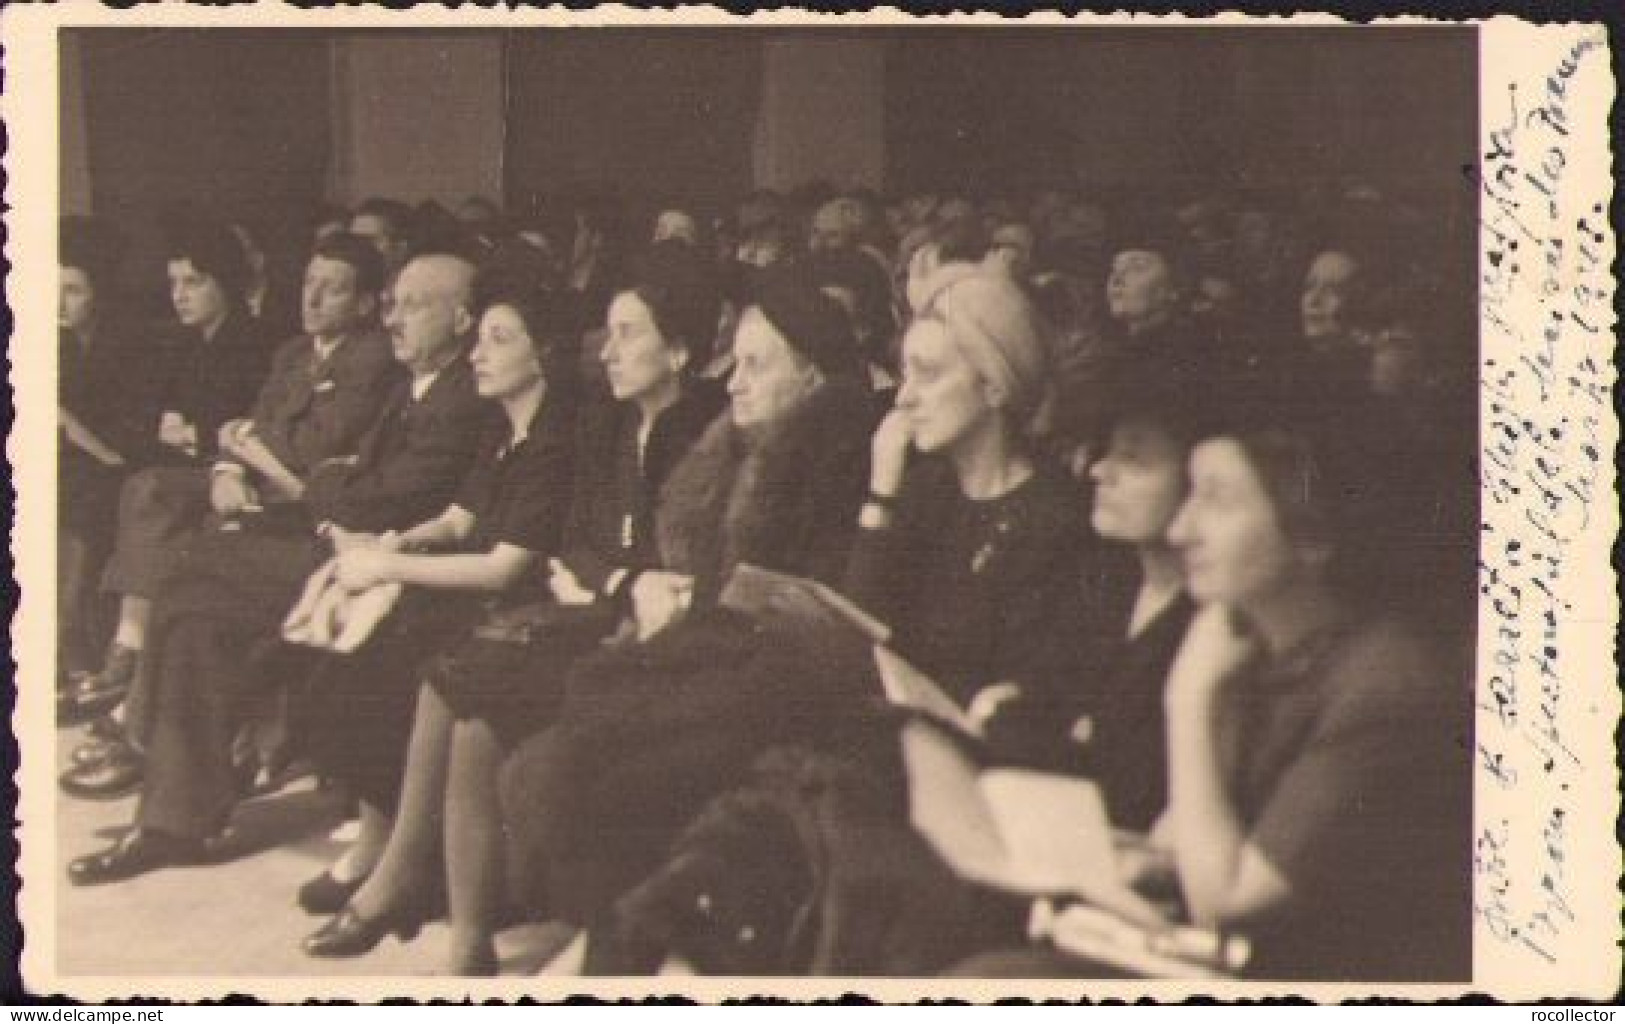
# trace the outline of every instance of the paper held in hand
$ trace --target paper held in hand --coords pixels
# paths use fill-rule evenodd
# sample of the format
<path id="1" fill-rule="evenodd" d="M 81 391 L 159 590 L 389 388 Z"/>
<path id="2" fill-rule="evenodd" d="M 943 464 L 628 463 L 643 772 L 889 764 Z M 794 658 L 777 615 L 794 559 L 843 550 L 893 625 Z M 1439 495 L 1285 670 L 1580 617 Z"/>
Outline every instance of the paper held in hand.
<path id="1" fill-rule="evenodd" d="M 981 768 L 960 742 L 932 722 L 910 722 L 903 729 L 902 744 L 909 780 L 911 821 L 945 861 L 965 878 L 1011 892 L 1035 896 L 1079 896 L 1149 928 L 1162 924 L 1162 918 L 1153 905 L 1120 882 L 1106 809 L 1098 787 L 1088 780 L 1046 772 L 1012 768 Z"/>
<path id="2" fill-rule="evenodd" d="M 876 646 L 874 653 L 875 663 L 888 701 L 894 705 L 917 713 L 952 727 L 965 735 L 979 739 L 984 737 L 983 724 L 975 719 L 932 680 L 903 658 L 887 648 Z"/>
<path id="3" fill-rule="evenodd" d="M 882 644 L 890 639 L 889 627 L 842 594 L 813 579 L 780 573 L 743 562 L 731 574 L 719 600 L 726 606 L 757 611 L 770 609 L 776 613 L 809 624 L 838 625 L 841 629 L 854 631 L 869 643 Z"/>

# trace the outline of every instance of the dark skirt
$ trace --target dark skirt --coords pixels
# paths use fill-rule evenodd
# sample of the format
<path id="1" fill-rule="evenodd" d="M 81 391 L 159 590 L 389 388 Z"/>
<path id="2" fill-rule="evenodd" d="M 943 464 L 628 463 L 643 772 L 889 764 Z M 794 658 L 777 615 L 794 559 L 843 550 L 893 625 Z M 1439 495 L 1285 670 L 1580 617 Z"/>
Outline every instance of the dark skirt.
<path id="1" fill-rule="evenodd" d="M 533 911 L 590 925 L 602 919 L 615 899 L 659 865 L 679 830 L 712 798 L 739 783 L 753 760 L 768 748 L 786 743 L 838 744 L 843 711 L 857 701 L 850 684 L 859 679 L 867 653 L 748 614 L 719 608 L 703 612 L 645 643 L 605 649 L 581 658 L 567 674 L 566 691 L 555 724 L 521 744 L 503 767 L 501 790 L 517 896 Z"/>
<path id="2" fill-rule="evenodd" d="M 460 643 L 485 613 L 489 600 L 486 595 L 408 588 L 391 615 L 359 650 L 349 655 L 325 654 L 305 681 L 299 699 L 308 722 L 308 751 L 327 775 L 350 786 L 356 797 L 382 811 L 393 814 L 399 795 L 419 692 L 430 660 Z"/>
<path id="3" fill-rule="evenodd" d="M 619 621 L 614 608 L 597 604 L 579 607 L 544 604 L 504 610 L 477 624 L 469 638 L 431 664 L 426 679 L 458 720 L 476 719 L 485 722 L 504 746 L 511 747 L 549 725 L 556 717 L 563 695 L 566 674 L 578 658 L 598 648 Z"/>

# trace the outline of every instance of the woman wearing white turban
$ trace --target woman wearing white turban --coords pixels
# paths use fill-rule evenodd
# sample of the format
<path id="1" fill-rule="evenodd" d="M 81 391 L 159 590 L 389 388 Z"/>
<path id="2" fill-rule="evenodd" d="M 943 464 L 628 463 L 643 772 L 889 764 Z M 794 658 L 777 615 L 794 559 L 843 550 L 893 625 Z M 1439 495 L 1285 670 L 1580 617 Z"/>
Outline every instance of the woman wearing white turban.
<path id="1" fill-rule="evenodd" d="M 1023 293 L 1005 277 L 975 268 L 949 265 L 923 287 L 921 309 L 903 341 L 903 382 L 895 405 L 872 438 L 871 492 L 860 514 L 860 532 L 848 582 L 848 594 L 893 627 L 893 646 L 982 721 L 996 750 L 1021 761 L 1021 731 L 999 709 L 1036 704 L 1011 698 L 1056 693 L 1076 680 L 1080 625 L 1086 619 L 1078 563 L 1083 523 L 1073 486 L 1063 473 L 1036 457 L 1031 443 L 1047 418 L 1050 364 L 1041 322 Z"/>

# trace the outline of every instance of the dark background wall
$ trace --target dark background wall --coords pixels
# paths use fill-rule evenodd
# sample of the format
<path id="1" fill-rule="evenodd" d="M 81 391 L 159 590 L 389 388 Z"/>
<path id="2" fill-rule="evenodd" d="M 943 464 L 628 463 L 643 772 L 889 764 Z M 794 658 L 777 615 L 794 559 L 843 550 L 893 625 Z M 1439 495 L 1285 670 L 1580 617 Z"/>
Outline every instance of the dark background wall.
<path id="1" fill-rule="evenodd" d="M 1349 174 L 1391 186 L 1458 192 L 1460 164 L 1473 159 L 1476 138 L 1477 40 L 1472 30 L 1214 29 L 1084 29 L 915 32 L 889 41 L 886 79 L 888 184 L 901 188 L 977 188 L 990 181 L 1023 185 L 1073 181 L 1105 190 L 1194 186 L 1220 181 L 1280 186 L 1321 174 Z"/>
<path id="2" fill-rule="evenodd" d="M 1108 189 L 1226 178 L 1289 183 L 1310 174 L 1349 173 L 1418 188 L 1452 189 L 1460 162 L 1472 159 L 1476 129 L 1476 36 L 1471 29 L 1067 29 L 774 31 L 564 29 L 314 33 L 266 30 L 69 30 L 65 88 L 67 122 L 84 126 L 85 147 L 64 170 L 68 204 L 111 206 L 179 194 L 234 204 L 322 196 L 344 201 L 394 186 L 451 200 L 457 192 L 546 191 L 584 183 L 697 198 L 737 194 L 756 182 L 792 185 L 794 159 L 832 150 L 847 154 L 861 183 L 898 189 L 1073 181 Z"/>
<path id="3" fill-rule="evenodd" d="M 124 227 L 131 250 L 126 265 L 150 276 L 162 271 L 162 219 L 181 206 L 202 204 L 247 224 L 271 247 L 298 233 L 311 203 L 324 194 L 330 158 L 331 123 L 327 42 L 317 34 L 269 31 L 255 33 L 172 30 L 93 29 L 77 31 L 82 80 L 84 138 L 90 208 Z M 137 281 L 133 291 L 145 295 L 149 281 Z"/>
<path id="4" fill-rule="evenodd" d="M 1445 218 L 1467 224 L 1476 202 L 1459 169 L 1475 160 L 1477 49 L 1472 29 L 1081 29 L 640 30 L 600 29 L 349 31 L 81 29 L 63 32 L 63 209 L 110 215 L 133 229 L 137 256 L 156 245 L 150 228 L 165 207 L 191 201 L 243 218 L 264 235 L 297 234 L 317 201 L 353 202 L 371 193 L 454 203 L 476 193 L 522 207 L 535 197 L 589 188 L 642 202 L 681 201 L 716 210 L 754 185 L 790 187 L 812 178 L 904 191 L 922 188 L 983 191 L 1075 183 L 1110 197 L 1138 192 L 1160 197 L 1219 184 L 1291 189 L 1327 177 L 1355 177 L 1423 198 Z"/>
<path id="5" fill-rule="evenodd" d="M 620 34 L 611 39 L 594 30 L 564 29 L 511 33 L 507 39 L 507 120 L 505 178 L 509 201 L 521 206 L 534 195 L 588 189 L 716 207 L 741 195 L 752 186 L 750 154 L 761 87 L 761 49 L 755 36 L 697 30 Z"/>

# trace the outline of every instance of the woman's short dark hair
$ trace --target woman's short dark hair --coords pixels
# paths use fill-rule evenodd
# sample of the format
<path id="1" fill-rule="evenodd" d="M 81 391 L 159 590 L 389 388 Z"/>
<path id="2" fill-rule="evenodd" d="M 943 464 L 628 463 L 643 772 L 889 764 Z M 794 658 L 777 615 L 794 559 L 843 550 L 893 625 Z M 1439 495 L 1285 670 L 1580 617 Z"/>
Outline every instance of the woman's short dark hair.
<path id="1" fill-rule="evenodd" d="M 656 327 L 668 345 L 682 348 L 690 354 L 689 367 L 696 368 L 708 358 L 715 343 L 721 312 L 721 283 L 714 269 L 691 247 L 676 241 L 662 241 L 649 246 L 633 265 L 631 279 L 624 291 L 634 294 L 649 310 Z"/>
<path id="2" fill-rule="evenodd" d="M 229 302 L 234 306 L 243 303 L 251 272 L 242 243 L 233 231 L 224 223 L 195 219 L 188 219 L 171 227 L 165 256 L 169 261 L 188 260 L 198 272 L 213 278 L 226 294 Z"/>
<path id="3" fill-rule="evenodd" d="M 312 256 L 346 263 L 355 270 L 357 291 L 376 294 L 381 291 L 385 282 L 385 270 L 382 258 L 375 247 L 366 240 L 345 231 L 327 236 L 315 245 L 312 252 Z"/>
<path id="4" fill-rule="evenodd" d="M 1273 387 L 1265 397 L 1239 402 L 1227 395 L 1228 424 L 1213 432 L 1239 444 L 1270 497 L 1283 532 L 1294 541 L 1325 545 L 1331 552 L 1327 579 L 1348 597 L 1359 599 L 1402 596 L 1418 545 L 1430 543 L 1428 467 L 1419 462 L 1420 451 L 1367 396 L 1306 387 L 1291 395 Z"/>
<path id="5" fill-rule="evenodd" d="M 576 320 L 564 295 L 543 290 L 537 284 L 535 257 L 514 246 L 500 248 L 481 268 L 475 279 L 473 303 L 478 318 L 494 307 L 508 307 L 518 315 L 533 343 L 551 393 L 555 395 L 573 395 L 576 389 L 579 339 L 575 330 Z"/>

